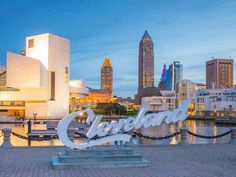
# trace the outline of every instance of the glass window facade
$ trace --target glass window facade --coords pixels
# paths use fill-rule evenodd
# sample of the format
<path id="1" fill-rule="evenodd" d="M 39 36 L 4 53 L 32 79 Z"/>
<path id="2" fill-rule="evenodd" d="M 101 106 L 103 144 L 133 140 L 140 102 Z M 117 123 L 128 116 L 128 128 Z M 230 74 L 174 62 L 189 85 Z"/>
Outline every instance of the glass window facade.
<path id="1" fill-rule="evenodd" d="M 167 71 L 166 82 L 166 90 L 175 90 L 175 86 L 178 81 L 183 79 L 183 66 L 179 61 L 175 61 L 173 64 L 169 65 L 169 67 Z"/>

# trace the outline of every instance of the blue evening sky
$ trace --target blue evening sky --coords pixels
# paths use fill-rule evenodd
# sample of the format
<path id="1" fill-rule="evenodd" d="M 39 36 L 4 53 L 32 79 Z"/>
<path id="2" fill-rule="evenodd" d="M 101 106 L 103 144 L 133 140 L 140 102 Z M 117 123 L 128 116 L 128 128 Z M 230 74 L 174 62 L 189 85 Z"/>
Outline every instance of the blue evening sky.
<path id="1" fill-rule="evenodd" d="M 71 41 L 71 79 L 85 79 L 89 87 L 96 88 L 100 88 L 100 68 L 105 57 L 110 57 L 113 66 L 114 80 L 114 94 L 120 96 L 132 96 L 137 92 L 138 69 L 138 48 L 139 42 L 146 28 L 154 41 L 155 69 L 155 85 L 157 86 L 160 79 L 162 67 L 165 61 L 168 65 L 175 60 L 181 61 L 184 65 L 184 78 L 189 79 L 195 82 L 205 82 L 205 62 L 212 57 L 219 58 L 228 58 L 229 57 L 236 58 L 236 1 L 224 0 L 111 0 L 37 0 L 0 0 L 0 64 L 5 64 L 6 60 L 6 51 L 10 51 L 18 53 L 25 45 L 25 37 L 32 35 L 49 32 L 66 38 Z"/>

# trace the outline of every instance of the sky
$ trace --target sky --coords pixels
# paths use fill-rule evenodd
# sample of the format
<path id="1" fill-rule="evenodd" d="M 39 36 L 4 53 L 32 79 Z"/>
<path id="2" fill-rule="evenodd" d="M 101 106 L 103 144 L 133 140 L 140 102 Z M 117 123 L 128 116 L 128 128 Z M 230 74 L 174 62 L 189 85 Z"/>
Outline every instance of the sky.
<path id="1" fill-rule="evenodd" d="M 71 80 L 80 79 L 86 80 L 88 87 L 95 88 L 100 88 L 100 72 L 101 66 L 105 57 L 110 57 L 113 68 L 113 83 L 114 95 L 125 97 L 129 96 L 133 97 L 136 94 L 138 86 L 138 49 L 141 38 L 145 30 L 148 30 L 154 42 L 154 54 L 155 86 L 157 86 L 160 80 L 163 64 L 170 65 L 173 61 L 178 60 L 183 64 L 184 68 L 183 74 L 185 79 L 191 80 L 195 82 L 205 82 L 205 62 L 213 57 L 216 58 L 236 58 L 236 1 L 224 0 L 126 0 L 32 0 L 0 0 L 0 64 L 6 64 L 6 52 L 9 51 L 20 53 L 21 49 L 25 47 L 25 38 L 28 36 L 45 33 L 52 33 L 61 36 L 70 40 L 70 64 Z M 236 73 L 234 68 L 234 81 L 236 84 Z M 233 66 L 236 68 L 236 61 Z"/>

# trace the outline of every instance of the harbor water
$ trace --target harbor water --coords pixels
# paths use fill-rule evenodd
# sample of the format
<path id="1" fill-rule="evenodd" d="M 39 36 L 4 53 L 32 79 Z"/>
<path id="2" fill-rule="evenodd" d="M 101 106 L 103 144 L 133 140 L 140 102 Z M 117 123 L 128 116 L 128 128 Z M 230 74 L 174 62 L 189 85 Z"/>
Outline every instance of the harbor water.
<path id="1" fill-rule="evenodd" d="M 189 131 L 202 135 L 206 135 L 209 136 L 221 134 L 227 131 L 231 128 L 230 126 L 218 125 L 215 124 L 214 121 L 198 120 L 186 120 L 186 121 L 175 123 L 177 124 L 168 124 L 170 125 L 163 124 L 160 126 L 139 129 L 138 131 L 144 135 L 156 137 L 165 136 L 173 133 L 179 131 L 181 127 L 186 126 Z M 132 139 L 133 144 L 142 144 L 146 145 L 159 144 L 178 144 L 180 140 L 180 135 L 175 136 L 169 139 L 159 140 L 150 140 L 142 138 L 137 137 Z M 188 134 L 188 142 L 191 144 L 207 144 L 224 143 L 228 143 L 230 140 L 230 135 L 215 139 L 205 139 L 194 137 Z M 23 135 L 27 136 L 27 124 L 0 124 L 0 129 L 7 127 L 11 128 L 13 132 Z M 57 146 L 63 144 L 57 139 L 53 140 L 47 141 L 32 141 L 30 146 Z M 12 135 L 11 138 L 11 143 L 15 146 L 28 146 L 27 140 L 21 139 Z M 32 130 L 39 130 L 46 129 L 46 124 L 32 124 Z M 85 139 L 76 139 L 75 142 L 80 143 L 86 141 Z M 0 138 L 0 145 L 3 141 L 3 135 Z"/>

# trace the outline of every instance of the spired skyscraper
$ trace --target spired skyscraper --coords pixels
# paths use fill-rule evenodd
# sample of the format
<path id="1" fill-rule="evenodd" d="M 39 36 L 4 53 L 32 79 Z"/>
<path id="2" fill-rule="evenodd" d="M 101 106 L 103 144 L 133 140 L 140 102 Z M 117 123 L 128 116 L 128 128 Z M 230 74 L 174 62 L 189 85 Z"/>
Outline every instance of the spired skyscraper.
<path id="1" fill-rule="evenodd" d="M 105 59 L 102 66 L 101 71 L 101 90 L 108 91 L 111 93 L 112 93 L 113 83 L 113 71 L 111 63 L 109 58 L 105 58 Z"/>
<path id="2" fill-rule="evenodd" d="M 166 64 L 164 64 L 163 67 L 162 73 L 160 81 L 158 85 L 158 89 L 161 90 L 166 90 L 166 81 L 167 75 Z"/>
<path id="3" fill-rule="evenodd" d="M 154 48 L 152 39 L 147 31 L 148 30 L 146 30 L 139 44 L 139 67 L 138 71 L 139 75 L 138 84 L 138 91 L 140 91 L 145 88 L 154 86 L 154 53 L 153 48 Z"/>

